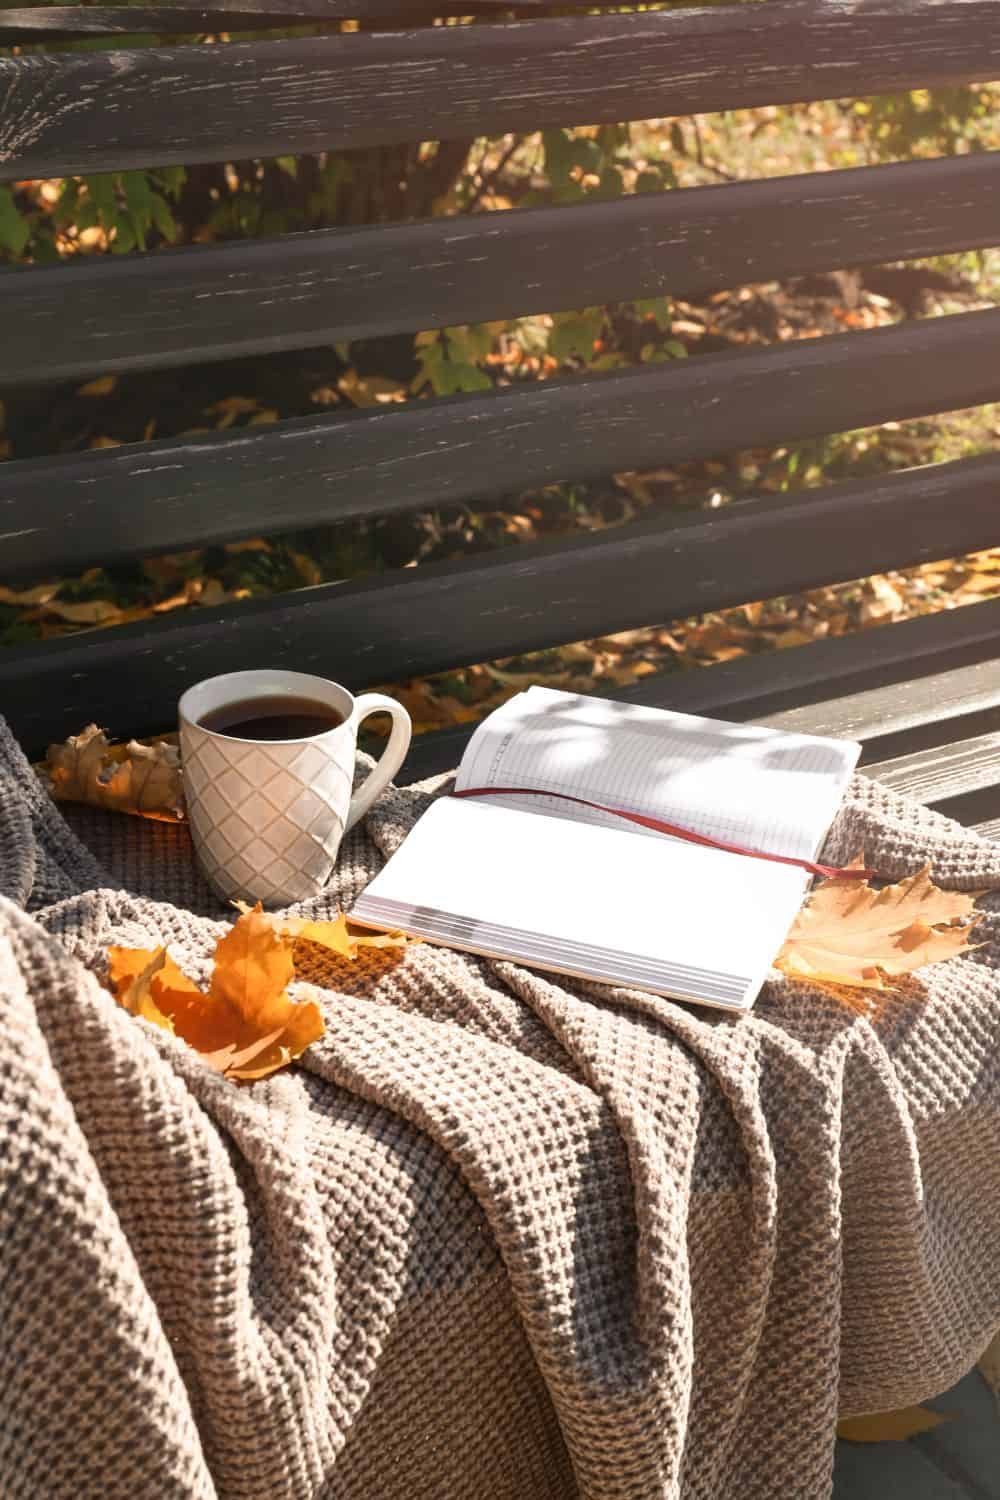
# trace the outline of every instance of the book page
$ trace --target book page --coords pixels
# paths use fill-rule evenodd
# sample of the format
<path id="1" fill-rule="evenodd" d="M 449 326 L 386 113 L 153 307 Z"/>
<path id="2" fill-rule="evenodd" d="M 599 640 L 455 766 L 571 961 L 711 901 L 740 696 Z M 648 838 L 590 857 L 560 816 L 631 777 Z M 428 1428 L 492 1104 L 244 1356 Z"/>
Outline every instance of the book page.
<path id="1" fill-rule="evenodd" d="M 455 785 L 458 790 L 474 786 L 525 787 L 567 795 L 649 815 L 745 848 L 805 859 L 815 859 L 860 753 L 858 744 L 706 718 L 534 687 L 503 705 L 479 727 L 464 756 Z M 615 826 L 660 840 L 666 836 L 555 798 L 503 798 L 505 805 L 596 825 Z"/>
<path id="2" fill-rule="evenodd" d="M 604 828 L 523 812 L 496 801 L 443 798 L 433 804 L 348 914 L 352 919 L 390 929 L 395 928 L 477 952 L 712 1005 L 745 1009 L 753 1000 L 800 904 L 809 877 L 794 867 L 751 861 L 673 839 L 635 839 L 624 825 Z"/>

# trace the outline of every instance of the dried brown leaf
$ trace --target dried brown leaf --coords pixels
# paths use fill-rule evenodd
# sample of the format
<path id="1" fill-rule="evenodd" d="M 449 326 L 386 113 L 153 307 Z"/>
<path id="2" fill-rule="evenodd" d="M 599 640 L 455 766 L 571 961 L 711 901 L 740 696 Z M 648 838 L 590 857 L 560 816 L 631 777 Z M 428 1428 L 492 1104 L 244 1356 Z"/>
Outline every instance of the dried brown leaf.
<path id="1" fill-rule="evenodd" d="M 792 976 L 872 989 L 885 989 L 886 977 L 899 976 L 968 951 L 974 924 L 946 925 L 973 916 L 975 895 L 941 890 L 931 881 L 929 865 L 911 877 L 876 892 L 868 883 L 832 879 L 821 882 L 798 914 L 775 965 Z"/>
<path id="2" fill-rule="evenodd" d="M 867 580 L 864 597 L 861 604 L 859 613 L 862 623 L 871 624 L 896 618 L 905 611 L 905 603 L 897 587 L 885 575 L 874 575 Z"/>
<path id="3" fill-rule="evenodd" d="M 59 589 L 63 586 L 61 582 L 39 584 L 32 588 L 21 591 L 16 591 L 0 586 L 0 603 L 26 607 L 35 607 L 46 604 L 58 593 Z"/>
<path id="4" fill-rule="evenodd" d="M 86 625 L 108 624 L 122 620 L 122 610 L 110 600 L 101 599 L 75 603 L 62 603 L 57 600 L 49 600 L 42 607 L 45 611 L 73 624 Z"/>
<path id="5" fill-rule="evenodd" d="M 351 366 L 337 382 L 338 388 L 355 406 L 367 407 L 404 401 L 406 397 L 407 387 L 399 382 L 384 377 L 374 376 L 362 376 Z"/>
<path id="6" fill-rule="evenodd" d="M 147 746 L 133 740 L 122 746 L 111 746 L 103 731 L 92 724 L 79 735 L 70 737 L 63 743 L 50 745 L 43 775 L 51 795 L 58 800 L 78 801 L 116 811 L 175 820 L 184 817 L 184 809 L 179 749 L 161 740 Z"/>
<path id="7" fill-rule="evenodd" d="M 117 385 L 117 375 L 109 374 L 96 378 L 77 388 L 76 395 L 81 396 L 102 397 L 112 393 Z"/>
<path id="8" fill-rule="evenodd" d="M 254 412 L 259 409 L 259 402 L 254 398 L 235 396 L 224 398 L 205 409 L 208 415 L 217 416 L 221 419 L 216 424 L 218 430 L 223 430 L 231 426 L 239 416 Z"/>

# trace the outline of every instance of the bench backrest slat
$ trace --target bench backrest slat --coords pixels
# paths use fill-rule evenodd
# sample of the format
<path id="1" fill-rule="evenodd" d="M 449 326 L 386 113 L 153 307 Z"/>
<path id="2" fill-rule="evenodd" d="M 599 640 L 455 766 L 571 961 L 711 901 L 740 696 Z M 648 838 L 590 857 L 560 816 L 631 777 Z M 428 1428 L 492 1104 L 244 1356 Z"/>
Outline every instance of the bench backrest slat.
<path id="1" fill-rule="evenodd" d="M 350 19 L 366 21 L 390 19 L 399 27 L 450 14 L 467 15 L 551 8 L 551 0 L 211 0 L 211 4 L 199 5 L 196 0 L 159 0 L 158 4 L 136 5 L 125 4 L 28 6 L 0 8 L 0 44 L 21 44 L 74 36 L 152 33 L 160 37 L 174 34 L 287 28 L 294 25 Z M 591 8 L 592 0 L 560 0 L 560 9 Z"/>
<path id="2" fill-rule="evenodd" d="M 288 0 L 241 0 L 229 7 L 216 1 L 200 7 L 195 0 L 186 0 L 179 4 L 12 7 L 0 9 L 0 45 L 20 45 L 81 37 L 150 34 L 158 36 L 282 28 L 362 17 L 366 20 L 391 20 L 398 26 L 423 22 L 437 15 L 469 14 L 509 7 L 508 0 Z M 516 0 L 519 6 L 542 4 L 545 0 Z M 563 0 L 574 5 L 584 0 Z"/>
<path id="3" fill-rule="evenodd" d="M 829 98 L 901 88 L 968 82 L 1000 74 L 1000 4 L 995 0 L 880 0 L 876 11 L 838 0 L 768 0 L 767 4 L 468 26 L 290 40 L 39 55 L 0 60 L 0 177 L 42 177 L 144 166 L 229 160 L 423 139 L 451 139 L 559 124 L 586 124 Z"/>
<path id="4" fill-rule="evenodd" d="M 547 381 L 483 395 L 424 401 L 244 429 L 237 433 L 128 445 L 118 450 L 0 464 L 0 534 L 6 574 L 38 567 L 40 536 L 49 566 L 64 568 L 136 553 L 349 517 L 372 516 L 492 494 L 509 494 L 548 482 L 630 470 L 1000 400 L 1000 308 L 871 331 L 723 353 L 609 374 Z M 707 588 L 702 607 L 718 603 Z"/>
<path id="5" fill-rule="evenodd" d="M 323 585 L 299 595 L 266 598 L 243 606 L 169 616 L 154 633 L 138 624 L 26 648 L 8 664 L 0 661 L 0 699 L 31 743 L 43 743 L 66 722 L 84 724 L 101 704 L 102 720 L 119 732 L 133 732 L 140 717 L 153 727 L 170 723 L 180 688 L 199 677 L 243 667 L 250 661 L 291 662 L 359 688 L 377 681 L 436 671 L 454 663 L 457 630 L 469 660 L 486 660 L 634 626 L 745 599 L 749 575 L 764 594 L 777 595 L 882 568 L 939 556 L 951 548 L 981 548 L 997 535 L 990 505 L 1000 483 L 1000 458 L 993 455 L 734 507 L 723 524 L 702 513 L 670 526 L 650 522 L 567 543 L 511 548 L 462 562 L 401 570 L 382 579 Z M 42 674 L 58 673 L 59 694 L 38 691 Z"/>
<path id="6" fill-rule="evenodd" d="M 1000 222 L 1000 151 L 938 160 L 791 176 L 590 204 L 301 234 L 124 259 L 94 256 L 64 267 L 15 270 L 0 275 L 0 384 L 175 365 L 572 308 L 664 294 L 677 297 L 809 272 L 987 246 L 997 241 Z"/>

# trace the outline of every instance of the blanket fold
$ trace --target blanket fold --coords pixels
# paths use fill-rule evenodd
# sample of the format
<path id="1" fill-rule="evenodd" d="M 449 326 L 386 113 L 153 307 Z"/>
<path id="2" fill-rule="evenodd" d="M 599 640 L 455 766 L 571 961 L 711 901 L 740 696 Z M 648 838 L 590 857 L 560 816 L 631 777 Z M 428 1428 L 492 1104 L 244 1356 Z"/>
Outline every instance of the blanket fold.
<path id="1" fill-rule="evenodd" d="M 863 846 L 870 864 L 898 877 L 931 860 L 941 885 L 985 891 L 981 949 L 936 967 L 867 1015 L 775 972 L 750 1016 L 737 1018 L 422 945 L 330 961 L 310 992 L 323 1008 L 327 1034 L 291 1070 L 242 1088 L 208 1071 L 179 1041 L 125 1014 L 102 987 L 108 947 L 164 944 L 193 979 L 204 979 L 228 914 L 198 874 L 185 828 L 51 804 L 0 720 L 0 1493 L 19 1500 L 603 1500 L 822 1500 L 830 1494 L 836 1416 L 916 1402 L 958 1380 L 1000 1328 L 1000 848 L 860 777 L 853 782 L 824 855 L 842 863 Z M 346 841 L 329 891 L 296 911 L 327 918 L 365 886 L 448 778 L 390 792 Z"/>

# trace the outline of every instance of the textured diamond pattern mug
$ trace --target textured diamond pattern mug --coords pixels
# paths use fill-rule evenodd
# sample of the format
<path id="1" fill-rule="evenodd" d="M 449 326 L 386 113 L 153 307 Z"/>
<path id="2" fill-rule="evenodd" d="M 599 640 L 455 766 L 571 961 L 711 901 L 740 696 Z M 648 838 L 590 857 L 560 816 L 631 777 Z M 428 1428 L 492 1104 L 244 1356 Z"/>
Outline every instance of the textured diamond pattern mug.
<path id="1" fill-rule="evenodd" d="M 405 709 L 392 698 L 370 692 L 355 699 L 344 687 L 317 676 L 295 672 L 258 670 L 233 673 L 208 679 L 185 691 L 179 702 L 180 740 L 186 808 L 196 853 L 213 888 L 225 899 L 239 898 L 277 908 L 310 898 L 321 891 L 330 877 L 343 834 L 358 821 L 390 782 L 404 760 L 411 738 L 411 721 Z M 272 699 L 276 696 L 303 697 L 330 707 L 343 721 L 327 731 L 304 739 L 274 740 L 245 739 L 203 727 L 199 721 L 216 710 L 238 702 L 252 712 L 254 699 Z M 385 751 L 360 788 L 352 793 L 359 723 L 377 711 L 392 715 L 392 731 Z"/>

